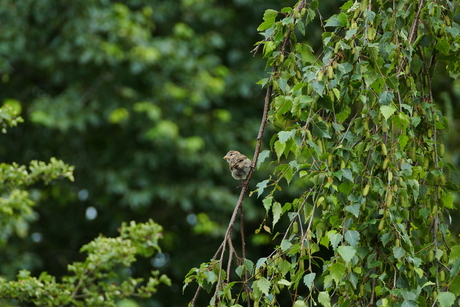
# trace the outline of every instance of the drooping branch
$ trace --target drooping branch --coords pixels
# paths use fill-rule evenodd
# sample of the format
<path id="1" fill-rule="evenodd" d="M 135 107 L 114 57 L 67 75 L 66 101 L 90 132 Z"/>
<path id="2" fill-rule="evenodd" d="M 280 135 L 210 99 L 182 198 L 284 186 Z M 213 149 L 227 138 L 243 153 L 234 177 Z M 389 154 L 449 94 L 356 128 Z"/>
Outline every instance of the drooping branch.
<path id="1" fill-rule="evenodd" d="M 239 259 L 231 241 L 232 232 L 239 212 L 240 212 L 240 226 L 242 246 L 242 258 L 244 259 L 246 255 L 245 248 L 243 210 L 243 202 L 246 194 L 249 188 L 249 184 L 253 175 L 255 169 L 257 165 L 259 156 L 261 151 L 263 137 L 267 122 L 273 90 L 273 86 L 271 82 L 268 82 L 268 84 L 264 101 L 264 105 L 261 122 L 258 133 L 256 146 L 252 160 L 252 164 L 245 182 L 243 183 L 241 191 L 227 228 L 223 241 L 212 259 L 213 260 L 219 259 L 219 275 L 214 296 L 215 302 L 217 299 L 218 293 L 222 283 L 222 271 L 224 267 L 227 268 L 227 282 L 229 281 L 228 277 L 230 273 L 231 262 L 234 256 Z M 293 31 L 289 30 L 285 36 L 280 48 L 281 53 L 285 52 L 291 37 Z M 190 306 L 194 306 L 196 300 L 200 291 L 201 287 L 199 286 L 191 303 Z M 278 73 L 278 67 L 274 65 L 270 78 L 273 78 Z M 228 261 L 226 267 L 223 263 L 224 256 L 227 248 L 228 244 Z M 299 10 L 305 6 L 305 1 L 300 1 L 297 7 Z M 254 54 L 259 50 L 260 44 L 252 51 Z M 247 287 L 245 285 L 245 291 L 248 291 Z M 245 279 L 247 279 L 247 274 L 245 274 Z M 245 284 L 247 280 L 244 280 Z"/>

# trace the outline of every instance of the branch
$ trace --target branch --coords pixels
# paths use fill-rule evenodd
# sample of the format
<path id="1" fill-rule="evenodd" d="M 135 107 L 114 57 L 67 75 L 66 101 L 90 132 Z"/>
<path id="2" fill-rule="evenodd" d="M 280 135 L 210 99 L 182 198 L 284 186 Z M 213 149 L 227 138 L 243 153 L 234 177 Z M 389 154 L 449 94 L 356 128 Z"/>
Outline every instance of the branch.
<path id="1" fill-rule="evenodd" d="M 419 8 L 413 21 L 412 27 L 410 31 L 408 39 L 410 47 L 411 46 L 412 46 L 415 40 L 416 31 L 420 21 L 420 13 L 424 6 L 424 0 L 421 0 L 419 4 Z M 401 72 L 404 68 L 405 64 L 406 61 L 407 63 L 407 57 L 404 57 L 401 62 L 401 64 L 398 68 L 396 76 L 399 78 Z"/>
<path id="2" fill-rule="evenodd" d="M 230 263 L 232 259 L 231 255 L 236 253 L 231 243 L 231 236 L 238 212 L 239 211 L 243 212 L 243 207 L 242 207 L 244 198 L 249 187 L 249 183 L 256 167 L 262 144 L 262 140 L 267 121 L 272 92 L 272 85 L 269 85 L 266 93 L 262 118 L 260 128 L 257 137 L 257 142 L 251 167 L 246 180 L 243 184 L 238 200 L 232 215 L 223 241 L 212 260 L 216 260 L 220 254 L 220 272 L 221 272 L 223 265 L 223 255 L 225 254 L 227 243 L 229 243 L 229 255 L 227 270 L 230 266 Z M 193 307 L 198 297 L 201 287 L 199 286 L 190 304 Z M 243 225 L 241 225 L 241 232 L 243 247 L 242 245 L 243 253 L 243 259 L 245 256 Z M 216 297 L 222 281 L 223 279 L 219 278 L 214 296 Z M 242 219 L 240 223 L 243 223 Z M 219 277 L 221 277 L 220 273 Z"/>

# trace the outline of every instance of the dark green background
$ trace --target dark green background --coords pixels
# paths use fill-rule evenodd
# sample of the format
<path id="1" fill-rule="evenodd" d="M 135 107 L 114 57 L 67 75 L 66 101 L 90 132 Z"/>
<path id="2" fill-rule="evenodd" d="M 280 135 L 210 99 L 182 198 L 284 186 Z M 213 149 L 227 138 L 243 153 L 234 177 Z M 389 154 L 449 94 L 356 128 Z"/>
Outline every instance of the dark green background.
<path id="1" fill-rule="evenodd" d="M 265 62 L 260 53 L 254 57 L 250 52 L 261 38 L 256 29 L 266 8 L 278 9 L 294 5 L 294 1 L 236 0 L 171 0 L 119 1 L 97 0 L 58 1 L 48 0 L 5 0 L 0 3 L 0 101 L 20 106 L 26 122 L 0 136 L 0 158 L 1 162 L 27 164 L 34 159 L 48 161 L 52 156 L 76 166 L 74 183 L 61 181 L 48 186 L 35 185 L 30 191 L 36 202 L 37 220 L 32 224 L 29 233 L 42 236 L 41 242 L 34 242 L 31 235 L 25 238 L 13 237 L 0 250 L 0 274 L 13 278 L 19 269 L 30 269 L 35 275 L 44 270 L 58 277 L 66 273 L 66 264 L 83 259 L 84 255 L 78 253 L 79 248 L 100 234 L 115 236 L 122 221 L 144 222 L 150 218 L 164 226 L 163 259 L 142 259 L 130 272 L 136 276 L 147 276 L 150 270 L 158 269 L 173 279 L 173 287 L 161 286 L 158 294 L 145 306 L 184 306 L 192 299 L 196 286 L 189 287 L 182 296 L 183 277 L 191 268 L 211 259 L 220 243 L 239 194 L 238 183 L 231 177 L 223 157 L 229 149 L 237 149 L 252 157 L 263 107 L 264 92 L 256 82 L 266 77 Z M 435 96 L 452 125 L 450 135 L 445 136 L 447 152 L 445 159 L 458 164 L 458 104 L 460 97 L 460 84 L 439 72 L 439 78 L 435 78 Z M 254 196 L 245 200 L 245 211 L 248 257 L 254 261 L 270 252 L 272 243 L 266 234 L 254 235 L 265 215 L 261 202 Z M 328 19 L 344 1 L 319 1 L 323 19 Z M 318 50 L 322 31 L 317 18 L 316 27 L 308 29 L 305 39 Z M 256 173 L 251 186 L 270 176 L 265 167 Z M 85 216 L 89 206 L 97 209 L 97 217 L 91 221 Z M 210 299 L 203 292 L 201 307 Z M 264 148 L 268 149 L 270 126 Z M 295 186 L 288 191 L 295 195 Z"/>

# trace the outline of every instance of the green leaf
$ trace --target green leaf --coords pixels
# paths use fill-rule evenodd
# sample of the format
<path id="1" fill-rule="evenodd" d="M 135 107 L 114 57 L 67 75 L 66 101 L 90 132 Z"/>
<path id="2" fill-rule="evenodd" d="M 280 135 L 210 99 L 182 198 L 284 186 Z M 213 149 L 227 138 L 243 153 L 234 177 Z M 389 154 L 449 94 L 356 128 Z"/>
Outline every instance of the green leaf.
<path id="1" fill-rule="evenodd" d="M 273 221 L 272 226 L 274 227 L 275 225 L 279 220 L 281 216 L 282 212 L 282 208 L 280 203 L 278 202 L 274 202 L 272 206 Z"/>
<path id="2" fill-rule="evenodd" d="M 282 25 L 288 25 L 293 23 L 294 21 L 294 17 L 292 16 L 288 16 L 290 17 L 283 18 L 281 21 Z"/>
<path id="3" fill-rule="evenodd" d="M 308 106 L 313 102 L 313 98 L 311 96 L 303 95 L 302 95 L 299 102 L 300 104 L 303 108 Z"/>
<path id="4" fill-rule="evenodd" d="M 348 230 L 345 234 L 345 240 L 352 246 L 356 248 L 359 242 L 360 238 L 360 234 L 358 231 L 354 230 Z"/>
<path id="5" fill-rule="evenodd" d="M 275 19 L 271 19 L 273 20 L 268 20 L 263 22 L 257 27 L 257 31 L 263 31 L 271 27 L 275 23 Z"/>
<path id="6" fill-rule="evenodd" d="M 270 151 L 269 150 L 265 150 L 261 152 L 260 153 L 258 159 L 256 168 L 259 169 L 260 165 L 264 162 L 267 157 L 269 157 L 270 153 Z"/>
<path id="7" fill-rule="evenodd" d="M 241 279 L 244 273 L 245 268 L 244 265 L 242 265 L 238 266 L 235 270 L 236 273 Z"/>
<path id="8" fill-rule="evenodd" d="M 263 18 L 264 22 L 263 22 L 258 26 L 257 30 L 259 31 L 263 31 L 269 28 L 275 23 L 278 12 L 275 10 L 271 9 L 267 9 L 264 13 Z"/>
<path id="9" fill-rule="evenodd" d="M 281 143 L 280 141 L 276 141 L 274 145 L 276 155 L 277 155 L 278 160 L 281 159 L 282 156 L 286 146 L 286 143 Z"/>
<path id="10" fill-rule="evenodd" d="M 402 112 L 399 112 L 398 115 L 398 119 L 400 126 L 400 128 L 405 128 L 409 126 L 411 119 L 409 116 Z"/>
<path id="11" fill-rule="evenodd" d="M 292 243 L 290 241 L 286 240 L 282 240 L 282 241 L 280 245 L 281 250 L 284 252 L 286 252 L 290 247 L 291 249 Z"/>
<path id="12" fill-rule="evenodd" d="M 315 143 L 308 140 L 307 139 L 307 144 L 314 149 L 317 154 L 320 155 L 322 154 L 322 151 L 319 146 Z"/>
<path id="13" fill-rule="evenodd" d="M 358 29 L 351 29 L 347 30 L 345 37 L 345 39 L 349 40 L 350 39 L 357 33 Z"/>
<path id="14" fill-rule="evenodd" d="M 320 3 L 316 0 L 312 1 L 309 5 L 309 8 L 313 10 L 316 10 L 318 8 L 319 4 Z"/>
<path id="15" fill-rule="evenodd" d="M 439 51 L 444 54 L 449 54 L 450 48 L 450 46 L 448 42 L 442 39 L 438 39 L 437 44 L 436 42 L 435 48 Z"/>
<path id="16" fill-rule="evenodd" d="M 333 27 L 346 26 L 347 22 L 347 16 L 346 14 L 342 12 L 342 13 L 331 16 L 328 20 L 325 25 L 325 27 Z"/>
<path id="17" fill-rule="evenodd" d="M 444 251 L 440 249 L 437 248 L 435 252 L 435 258 L 439 261 L 440 261 L 442 256 L 444 253 Z"/>
<path id="18" fill-rule="evenodd" d="M 272 196 L 269 196 L 265 198 L 262 202 L 264 207 L 267 213 L 269 211 L 272 205 L 273 200 Z M 266 180 L 267 182 L 269 181 L 267 180 Z"/>
<path id="19" fill-rule="evenodd" d="M 338 67 L 339 71 L 343 72 L 343 74 L 347 74 L 353 70 L 353 65 L 349 63 L 340 63 L 342 64 L 338 64 Z"/>
<path id="20" fill-rule="evenodd" d="M 346 268 L 345 264 L 337 262 L 338 263 L 334 263 L 329 267 L 329 271 L 331 275 L 331 276 L 336 283 L 339 284 L 342 280 L 344 276 L 346 269 Z"/>
<path id="21" fill-rule="evenodd" d="M 278 268 L 282 275 L 286 275 L 291 269 L 292 268 L 292 264 L 290 262 L 286 260 L 282 260 L 278 265 Z M 297 246 L 299 245 L 295 245 L 294 248 Z M 291 245 L 292 247 L 292 244 Z"/>
<path id="22" fill-rule="evenodd" d="M 391 237 L 391 233 L 384 233 L 380 238 L 383 245 L 384 246 L 386 246 L 389 241 L 390 241 Z"/>
<path id="23" fill-rule="evenodd" d="M 457 28 L 451 27 L 447 27 L 446 29 L 452 36 L 453 37 L 455 38 L 459 36 L 460 32 L 460 30 Z"/>
<path id="24" fill-rule="evenodd" d="M 310 273 L 306 275 L 305 275 L 303 279 L 304 284 L 308 287 L 311 292 L 313 286 L 316 275 L 316 273 Z"/>
<path id="25" fill-rule="evenodd" d="M 266 257 L 262 257 L 261 259 L 260 257 L 256 264 L 256 271 L 258 270 L 266 263 L 267 259 Z"/>
<path id="26" fill-rule="evenodd" d="M 292 137 L 293 133 L 295 133 L 295 131 L 280 131 L 278 134 L 278 136 L 280 143 L 285 143 L 288 139 Z"/>
<path id="27" fill-rule="evenodd" d="M 254 263 L 249 259 L 244 259 L 244 261 L 243 262 L 249 274 L 252 274 L 253 272 L 254 267 Z"/>
<path id="28" fill-rule="evenodd" d="M 283 114 L 283 115 L 292 108 L 292 98 L 289 96 L 279 96 L 277 97 L 276 97 L 273 103 L 274 106 L 278 113 Z M 281 78 L 277 80 L 278 85 L 279 83 L 280 88 L 284 90 L 287 85 L 286 80 L 282 78 Z"/>
<path id="29" fill-rule="evenodd" d="M 393 249 L 393 253 L 395 258 L 398 259 L 404 256 L 405 252 L 405 250 L 403 248 L 394 246 Z"/>
<path id="30" fill-rule="evenodd" d="M 276 18 L 277 14 L 278 16 L 278 11 L 272 9 L 269 9 L 265 10 L 265 11 L 263 15 L 263 20 L 270 20 Z"/>
<path id="31" fill-rule="evenodd" d="M 331 302 L 330 297 L 327 291 L 320 291 L 318 295 L 318 302 L 324 307 L 329 307 L 331 306 Z"/>
<path id="32" fill-rule="evenodd" d="M 331 137 L 328 131 L 326 123 L 323 121 L 319 122 L 317 122 L 313 124 L 312 133 L 312 135 L 321 138 L 326 138 L 330 139 Z"/>
<path id="33" fill-rule="evenodd" d="M 285 279 L 282 279 L 278 281 L 278 284 L 284 285 L 289 287 L 292 283 Z"/>
<path id="34" fill-rule="evenodd" d="M 310 85 L 316 93 L 322 97 L 323 96 L 324 88 L 324 82 L 322 81 L 312 81 L 310 84 Z"/>
<path id="35" fill-rule="evenodd" d="M 257 197 L 261 197 L 260 196 L 264 191 L 264 190 L 267 186 L 269 182 L 268 178 L 267 180 L 265 180 L 261 182 L 257 183 L 256 188 L 257 186 L 257 193 L 258 193 Z"/>
<path id="36" fill-rule="evenodd" d="M 393 115 L 396 110 L 397 109 L 393 106 L 389 105 L 383 105 L 385 106 L 381 106 L 380 111 L 382 115 L 383 115 L 386 120 Z"/>
<path id="37" fill-rule="evenodd" d="M 290 7 L 283 7 L 285 8 L 281 9 L 281 12 L 284 13 L 288 13 L 292 12 L 292 8 Z"/>
<path id="38" fill-rule="evenodd" d="M 359 217 L 360 209 L 361 205 L 359 203 L 355 203 L 351 205 L 345 207 L 345 210 L 353 214 L 356 218 Z"/>
<path id="39" fill-rule="evenodd" d="M 268 280 L 264 277 L 260 277 L 260 279 L 256 280 L 251 287 L 259 289 L 260 291 L 266 295 L 269 295 L 269 292 L 271 284 L 269 280 Z"/>
<path id="40" fill-rule="evenodd" d="M 385 106 L 390 104 L 393 100 L 394 96 L 393 92 L 387 91 L 383 91 L 379 96 L 379 102 L 380 104 Z"/>
<path id="41" fill-rule="evenodd" d="M 212 271 L 204 271 L 203 274 L 206 278 L 205 277 L 206 281 L 207 281 L 212 284 L 213 283 L 217 281 L 218 277 L 219 276 Z"/>
<path id="42" fill-rule="evenodd" d="M 306 34 L 305 30 L 305 26 L 304 21 L 303 23 L 300 19 L 296 24 L 297 29 L 301 32 L 299 33 L 303 33 L 301 34 L 304 35 Z"/>
<path id="43" fill-rule="evenodd" d="M 353 176 L 351 170 L 349 168 L 346 168 L 342 169 L 343 173 L 343 177 L 347 179 L 352 182 L 353 182 Z"/>
<path id="44" fill-rule="evenodd" d="M 460 276 L 456 276 L 452 282 L 450 288 L 450 289 L 454 295 L 459 296 L 460 296 Z"/>
<path id="45" fill-rule="evenodd" d="M 333 173 L 332 174 L 341 181 L 342 180 L 343 172 L 344 174 L 343 170 L 339 169 L 339 170 Z"/>
<path id="46" fill-rule="evenodd" d="M 292 179 L 294 174 L 294 173 L 292 168 L 290 164 L 282 164 L 275 169 L 278 170 L 279 170 L 282 175 L 281 177 L 285 179 L 289 184 Z"/>
<path id="47" fill-rule="evenodd" d="M 285 101 L 284 105 L 280 108 L 279 113 L 280 111 L 283 115 L 284 114 L 288 111 L 289 111 L 292 105 L 292 97 L 290 96 L 283 96 L 283 97 Z M 280 88 L 283 92 L 284 93 L 286 93 L 288 88 L 288 80 L 285 78 L 282 77 L 276 80 Z"/>
<path id="48" fill-rule="evenodd" d="M 404 149 L 406 146 L 409 140 L 409 137 L 405 134 L 401 133 L 398 139 L 399 139 L 399 144 L 401 148 L 401 150 L 405 150 Z"/>
<path id="49" fill-rule="evenodd" d="M 412 122 L 411 124 L 415 127 L 417 127 L 421 120 L 422 119 L 418 116 L 415 116 L 411 117 L 411 122 Z"/>
<path id="50" fill-rule="evenodd" d="M 452 181 L 448 181 L 446 184 L 446 189 L 450 191 L 457 192 L 459 192 L 460 190 L 460 186 L 459 186 L 453 182 Z"/>
<path id="51" fill-rule="evenodd" d="M 336 249 L 339 243 L 342 241 L 343 237 L 342 235 L 334 232 L 335 231 L 331 231 L 327 233 L 331 244 L 334 250 L 335 249 Z"/>
<path id="52" fill-rule="evenodd" d="M 442 292 L 438 293 L 437 301 L 438 301 L 441 307 L 449 307 L 453 305 L 454 305 L 455 300 L 455 296 L 453 293 L 449 292 Z"/>
<path id="53" fill-rule="evenodd" d="M 338 122 L 344 122 L 349 116 L 351 112 L 351 110 L 348 106 L 344 108 L 340 113 L 336 114 L 336 118 Z"/>
<path id="54" fill-rule="evenodd" d="M 298 301 L 295 301 L 293 307 L 307 307 L 307 305 L 304 301 L 300 300 L 296 300 Z"/>
<path id="55" fill-rule="evenodd" d="M 268 41 L 264 42 L 264 57 L 268 56 L 269 55 L 276 49 L 277 45 L 272 41 Z M 274 82 L 279 83 L 276 80 L 272 82 Z"/>
<path id="56" fill-rule="evenodd" d="M 455 207 L 453 202 L 453 198 L 451 193 L 444 193 L 441 200 L 442 200 L 442 204 L 443 204 L 445 208 L 451 209 L 455 209 Z"/>
<path id="57" fill-rule="evenodd" d="M 348 1 L 341 6 L 340 9 L 343 11 L 347 11 L 351 8 L 353 7 L 354 2 L 350 0 L 351 1 Z M 354 8 L 353 12 L 355 10 Z"/>
<path id="58" fill-rule="evenodd" d="M 460 247 L 459 245 L 455 245 L 451 248 L 451 252 L 449 258 L 449 263 L 453 263 L 456 260 L 460 258 Z"/>
<path id="59" fill-rule="evenodd" d="M 340 255 L 344 260 L 347 265 L 355 255 L 356 254 L 356 250 L 351 246 L 341 246 L 337 249 Z"/>
<path id="60" fill-rule="evenodd" d="M 347 182 L 345 182 L 339 185 L 339 191 L 345 194 L 349 194 L 353 189 L 354 187 L 354 183 L 349 181 Z"/>

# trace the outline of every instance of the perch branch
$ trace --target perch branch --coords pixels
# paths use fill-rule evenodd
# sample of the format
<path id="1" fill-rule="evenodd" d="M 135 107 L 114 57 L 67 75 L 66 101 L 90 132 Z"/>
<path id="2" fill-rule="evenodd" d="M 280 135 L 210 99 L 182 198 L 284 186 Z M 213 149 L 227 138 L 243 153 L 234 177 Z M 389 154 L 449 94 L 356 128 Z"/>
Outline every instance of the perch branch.
<path id="1" fill-rule="evenodd" d="M 237 254 L 231 243 L 231 237 L 237 216 L 239 211 L 243 214 L 243 201 L 249 187 L 249 183 L 256 167 L 262 144 L 262 140 L 266 125 L 268 116 L 268 112 L 272 93 L 272 85 L 269 85 L 266 93 L 262 118 L 260 128 L 257 137 L 257 142 L 251 167 L 246 180 L 243 184 L 237 203 L 235 207 L 223 240 L 212 260 L 216 260 L 220 256 L 219 263 L 220 261 L 220 268 L 219 279 L 216 286 L 216 290 L 214 296 L 216 298 L 222 282 L 221 275 L 223 264 L 223 256 L 226 250 L 227 244 L 229 245 L 229 256 L 227 270 L 228 272 L 232 258 L 232 254 Z M 242 251 L 243 258 L 245 258 L 246 252 L 245 252 L 244 231 L 243 220 L 241 220 Z M 194 306 L 199 294 L 201 287 L 199 286 L 191 302 L 190 306 Z M 231 273 L 227 272 L 227 276 Z"/>

